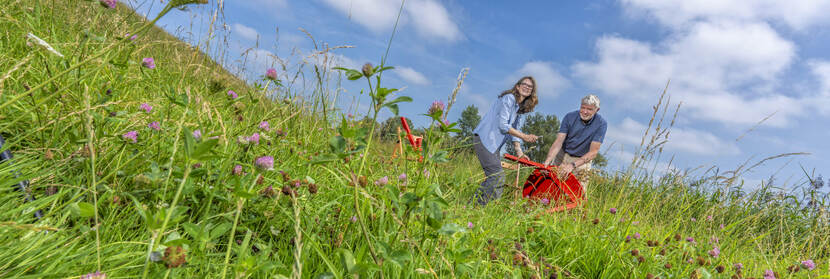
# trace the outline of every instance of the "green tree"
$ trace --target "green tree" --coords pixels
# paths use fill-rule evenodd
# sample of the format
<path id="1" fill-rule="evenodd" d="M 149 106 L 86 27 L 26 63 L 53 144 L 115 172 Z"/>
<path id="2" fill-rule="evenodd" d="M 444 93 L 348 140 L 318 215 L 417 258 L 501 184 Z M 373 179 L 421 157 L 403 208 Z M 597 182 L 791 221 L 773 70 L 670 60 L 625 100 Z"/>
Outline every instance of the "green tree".
<path id="1" fill-rule="evenodd" d="M 478 108 L 474 105 L 469 105 L 462 111 L 460 120 L 458 122 L 458 126 L 461 131 L 456 136 L 460 143 L 467 144 L 472 143 L 473 131 L 479 123 L 481 119 L 478 113 Z"/>
<path id="2" fill-rule="evenodd" d="M 532 160 L 538 162 L 544 162 L 545 158 L 550 147 L 556 138 L 560 124 L 558 118 L 554 115 L 547 115 L 537 112 L 533 114 L 525 116 L 524 124 L 522 126 L 521 131 L 525 133 L 537 135 L 541 137 L 534 143 L 523 143 L 522 148 L 526 155 Z M 512 143 L 509 143 L 507 149 L 509 153 L 515 154 Z"/>

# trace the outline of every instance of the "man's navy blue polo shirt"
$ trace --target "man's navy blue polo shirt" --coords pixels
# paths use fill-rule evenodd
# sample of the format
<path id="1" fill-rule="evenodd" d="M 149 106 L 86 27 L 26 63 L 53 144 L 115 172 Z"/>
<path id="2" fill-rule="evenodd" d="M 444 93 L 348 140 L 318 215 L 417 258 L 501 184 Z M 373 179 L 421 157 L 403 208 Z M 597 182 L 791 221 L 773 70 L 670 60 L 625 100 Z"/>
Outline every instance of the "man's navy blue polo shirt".
<path id="1" fill-rule="evenodd" d="M 579 110 L 566 114 L 561 123 L 559 133 L 563 133 L 567 134 L 562 147 L 565 153 L 575 157 L 579 157 L 583 156 L 589 151 L 591 142 L 594 141 L 602 143 L 607 129 L 607 123 L 597 112 L 591 120 L 586 123 L 582 121 L 579 115 Z"/>

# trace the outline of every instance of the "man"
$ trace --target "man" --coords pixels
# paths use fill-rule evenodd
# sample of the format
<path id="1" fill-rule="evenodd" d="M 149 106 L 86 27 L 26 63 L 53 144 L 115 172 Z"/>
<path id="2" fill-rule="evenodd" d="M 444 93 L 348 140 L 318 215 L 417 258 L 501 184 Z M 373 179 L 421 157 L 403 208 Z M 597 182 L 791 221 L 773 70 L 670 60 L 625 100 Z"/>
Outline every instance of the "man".
<path id="1" fill-rule="evenodd" d="M 543 165 L 548 166 L 553 162 L 560 169 L 560 176 L 574 171 L 586 171 L 591 169 L 591 161 L 595 158 L 599 151 L 607 129 L 607 122 L 597 113 L 600 108 L 600 99 L 596 96 L 591 94 L 582 98 L 579 110 L 568 113 L 563 118 L 556 139 L 550 148 Z M 584 181 L 579 181 L 584 185 Z"/>

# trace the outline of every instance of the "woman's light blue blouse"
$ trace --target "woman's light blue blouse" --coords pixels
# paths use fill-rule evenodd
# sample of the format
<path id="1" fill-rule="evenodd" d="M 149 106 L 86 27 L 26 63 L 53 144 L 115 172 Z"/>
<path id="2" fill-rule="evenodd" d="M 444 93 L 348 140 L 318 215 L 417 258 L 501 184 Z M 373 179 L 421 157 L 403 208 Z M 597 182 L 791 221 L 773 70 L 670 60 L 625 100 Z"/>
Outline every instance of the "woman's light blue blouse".
<path id="1" fill-rule="evenodd" d="M 492 104 L 489 110 L 483 117 L 479 125 L 475 128 L 474 133 L 478 135 L 483 145 L 490 152 L 497 154 L 506 141 L 511 141 L 523 142 L 519 138 L 509 135 L 508 131 L 511 127 L 518 130 L 521 125 L 522 117 L 518 114 L 519 106 L 513 94 L 508 94 L 499 97 L 497 101 Z"/>

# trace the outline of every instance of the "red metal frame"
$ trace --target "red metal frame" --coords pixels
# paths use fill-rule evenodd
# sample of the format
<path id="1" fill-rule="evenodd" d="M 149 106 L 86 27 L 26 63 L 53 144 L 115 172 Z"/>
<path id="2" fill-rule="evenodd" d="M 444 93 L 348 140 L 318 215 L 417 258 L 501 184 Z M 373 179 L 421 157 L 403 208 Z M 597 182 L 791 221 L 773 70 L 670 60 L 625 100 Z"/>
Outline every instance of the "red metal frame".
<path id="1" fill-rule="evenodd" d="M 551 203 L 559 206 L 547 210 L 550 212 L 556 212 L 564 210 L 568 210 L 576 207 L 585 199 L 583 187 L 573 174 L 569 173 L 565 181 L 560 180 L 556 174 L 557 170 L 555 166 L 548 166 L 547 168 L 542 164 L 523 158 L 520 159 L 515 156 L 508 154 L 504 154 L 506 159 L 531 167 L 535 167 L 533 173 L 529 176 L 524 185 L 523 192 L 523 197 L 537 199 L 548 198 Z"/>

